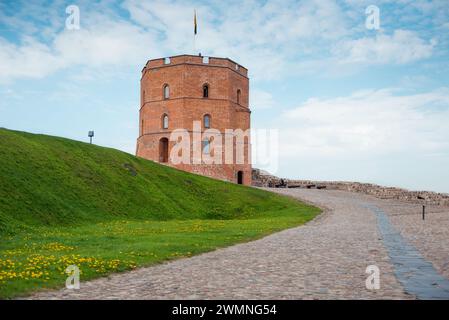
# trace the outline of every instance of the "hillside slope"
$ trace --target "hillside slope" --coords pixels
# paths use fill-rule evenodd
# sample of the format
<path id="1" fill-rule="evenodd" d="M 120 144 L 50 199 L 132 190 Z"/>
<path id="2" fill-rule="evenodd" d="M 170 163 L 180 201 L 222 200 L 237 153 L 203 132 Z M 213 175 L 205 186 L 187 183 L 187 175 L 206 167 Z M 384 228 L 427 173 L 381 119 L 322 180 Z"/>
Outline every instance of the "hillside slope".
<path id="1" fill-rule="evenodd" d="M 12 234 L 17 232 L 43 226 L 80 225 L 117 219 L 150 219 L 159 220 L 182 219 L 219 219 L 248 218 L 255 214 L 259 216 L 265 212 L 278 210 L 293 205 L 296 201 L 275 195 L 261 190 L 219 181 L 180 171 L 142 159 L 120 151 L 62 138 L 0 129 L 0 234 Z"/>
<path id="2" fill-rule="evenodd" d="M 216 180 L 180 171 L 115 150 L 57 137 L 0 129 L 0 299 L 14 297 L 45 288 L 59 288 L 65 285 L 67 266 L 76 265 L 82 272 L 82 281 L 182 257 L 187 257 L 244 241 L 249 241 L 277 231 L 300 225 L 314 218 L 321 210 L 290 198 L 257 189 Z"/>

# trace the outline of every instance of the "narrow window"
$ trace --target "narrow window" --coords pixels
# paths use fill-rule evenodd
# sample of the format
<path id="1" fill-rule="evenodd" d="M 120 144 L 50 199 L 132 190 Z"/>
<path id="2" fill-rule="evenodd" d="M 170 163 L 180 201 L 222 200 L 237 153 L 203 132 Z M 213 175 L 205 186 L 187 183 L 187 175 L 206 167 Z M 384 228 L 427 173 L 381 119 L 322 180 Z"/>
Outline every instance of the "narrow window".
<path id="1" fill-rule="evenodd" d="M 162 120 L 162 128 L 164 129 L 168 129 L 169 121 L 168 115 L 164 114 Z"/>
<path id="2" fill-rule="evenodd" d="M 240 104 L 241 96 L 241 92 L 239 88 L 237 91 L 237 104 Z"/>
<path id="3" fill-rule="evenodd" d="M 206 83 L 204 86 L 203 84 L 203 98 L 208 98 L 209 94 L 209 87 Z"/>
<path id="4" fill-rule="evenodd" d="M 164 64 L 170 64 L 171 61 L 169 57 L 165 57 L 167 58 L 164 58 Z"/>
<path id="5" fill-rule="evenodd" d="M 142 118 L 141 123 L 141 135 L 143 135 L 144 129 L 144 121 Z"/>
<path id="6" fill-rule="evenodd" d="M 170 94 L 170 90 L 169 85 L 165 84 L 167 85 L 164 85 L 163 90 L 163 95 L 164 99 L 169 99 Z"/>
<path id="7" fill-rule="evenodd" d="M 204 128 L 210 128 L 210 115 L 205 115 L 203 119 L 203 122 Z"/>
<path id="8" fill-rule="evenodd" d="M 203 140 L 202 143 L 203 150 L 203 154 L 209 154 L 210 152 L 210 141 L 208 140 Z"/>

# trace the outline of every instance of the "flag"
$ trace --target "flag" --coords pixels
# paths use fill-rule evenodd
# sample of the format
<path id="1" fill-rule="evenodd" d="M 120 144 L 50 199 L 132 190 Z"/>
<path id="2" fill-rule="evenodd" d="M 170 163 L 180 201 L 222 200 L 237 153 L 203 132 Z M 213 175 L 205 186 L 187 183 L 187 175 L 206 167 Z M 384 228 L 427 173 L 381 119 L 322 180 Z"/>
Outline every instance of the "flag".
<path id="1" fill-rule="evenodd" d="M 194 35 L 198 34 L 197 33 L 197 23 L 196 10 L 194 10 Z"/>

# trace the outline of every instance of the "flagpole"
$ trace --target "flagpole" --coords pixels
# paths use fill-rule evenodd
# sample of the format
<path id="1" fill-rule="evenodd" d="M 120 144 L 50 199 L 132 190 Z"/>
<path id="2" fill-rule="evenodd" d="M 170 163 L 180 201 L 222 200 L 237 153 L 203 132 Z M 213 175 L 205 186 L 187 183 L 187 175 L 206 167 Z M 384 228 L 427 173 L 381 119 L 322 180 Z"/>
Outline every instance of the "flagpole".
<path id="1" fill-rule="evenodd" d="M 197 24 L 196 9 L 194 9 L 194 30 L 193 43 L 193 47 L 194 55 L 196 55 L 196 42 L 197 28 Z"/>

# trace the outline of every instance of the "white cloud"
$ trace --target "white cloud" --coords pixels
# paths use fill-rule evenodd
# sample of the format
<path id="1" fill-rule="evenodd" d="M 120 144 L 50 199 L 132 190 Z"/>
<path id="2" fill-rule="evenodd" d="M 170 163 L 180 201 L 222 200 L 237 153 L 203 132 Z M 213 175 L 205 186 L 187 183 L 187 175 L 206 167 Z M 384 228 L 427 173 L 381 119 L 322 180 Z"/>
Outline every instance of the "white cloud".
<path id="1" fill-rule="evenodd" d="M 274 99 L 271 93 L 258 89 L 253 89 L 255 90 L 250 90 L 250 106 L 252 110 L 268 109 L 274 107 L 275 103 Z"/>
<path id="2" fill-rule="evenodd" d="M 75 65 L 98 67 L 108 65 L 142 67 L 147 58 L 184 53 L 193 53 L 193 8 L 197 8 L 199 29 L 195 51 L 208 55 L 231 57 L 249 68 L 251 78 L 255 80 L 277 79 L 288 74 L 306 73 L 317 66 L 342 72 L 336 65 L 356 64 L 361 65 L 393 63 L 407 63 L 430 57 L 433 53 L 436 42 L 423 40 L 415 31 L 397 30 L 391 35 L 379 33 L 375 37 L 354 39 L 363 26 L 364 11 L 351 4 L 344 10 L 340 2 L 333 0 L 285 1 L 281 4 L 277 1 L 213 2 L 206 5 L 175 0 L 169 1 L 156 0 L 149 2 L 125 0 L 120 7 L 129 13 L 130 19 L 119 16 L 107 2 L 92 4 L 86 2 L 81 5 L 81 30 L 69 31 L 62 29 L 65 17 L 64 4 L 54 6 L 46 15 L 41 5 L 25 8 L 12 17 L 5 17 L 6 23 L 17 31 L 16 25 L 24 29 L 23 34 L 27 35 L 14 44 L 0 37 L 0 81 L 22 77 L 44 77 L 56 71 Z M 40 10 L 38 17 L 34 20 L 29 17 L 30 10 Z"/>
<path id="3" fill-rule="evenodd" d="M 397 95 L 393 89 L 360 91 L 349 96 L 329 99 L 309 99 L 303 105 L 283 113 L 279 120 L 282 124 L 281 135 L 282 139 L 281 148 L 283 156 L 300 159 L 302 155 L 313 154 L 318 157 L 327 156 L 330 160 L 334 157 L 357 157 L 361 155 L 387 155 L 393 153 L 414 153 L 419 154 L 446 153 L 449 157 L 449 125 L 449 87 L 438 90 L 414 95 Z"/>
<path id="4" fill-rule="evenodd" d="M 53 45 L 55 50 L 66 64 L 79 64 L 96 66 L 107 65 L 115 65 L 119 66 L 140 64 L 143 67 L 149 52 L 155 53 L 159 51 L 150 44 L 155 43 L 154 39 L 150 33 L 145 33 L 139 28 L 128 23 L 120 22 L 105 21 L 105 22 L 89 29 L 82 29 L 78 31 L 65 31 L 56 38 Z"/>
<path id="5" fill-rule="evenodd" d="M 197 10 L 199 31 L 196 42 L 196 53 L 200 52 L 205 55 L 230 57 L 249 68 L 252 79 L 258 80 L 262 79 L 267 80 L 275 78 L 288 71 L 290 66 L 295 62 L 290 56 L 306 53 L 311 55 L 319 46 L 318 41 L 330 41 L 348 33 L 348 29 L 345 23 L 344 14 L 335 0 L 313 0 L 300 2 L 289 0 L 281 2 L 273 1 L 261 2 L 253 0 L 241 2 L 215 2 L 208 5 L 199 4 L 194 5 L 181 1 L 161 1 L 143 2 L 135 0 L 127 0 L 122 6 L 128 10 L 133 21 L 150 29 L 154 29 L 165 36 L 158 42 L 168 54 L 184 52 L 193 53 L 193 7 Z"/>
<path id="6" fill-rule="evenodd" d="M 23 42 L 21 46 L 14 45 L 5 41 L 0 38 L 0 80 L 4 80 L 21 77 L 43 77 L 57 70 L 61 67 L 61 60 L 51 52 L 51 49 L 43 44 L 31 38 L 26 38 Z"/>
<path id="7" fill-rule="evenodd" d="M 418 94 L 398 94 L 402 91 L 392 89 L 359 91 L 348 96 L 326 99 L 317 98 L 308 100 L 297 108 L 284 112 L 276 121 L 280 129 L 279 162 L 279 176 L 294 178 L 318 180 L 360 181 L 392 186 L 404 187 L 416 190 L 430 190 L 444 192 L 449 192 L 449 172 L 446 167 L 449 162 L 449 99 L 449 88 L 445 88 Z"/>
<path id="8" fill-rule="evenodd" d="M 374 37 L 368 37 L 352 40 L 348 40 L 340 42 L 334 46 L 333 52 L 339 59 L 339 63 L 346 64 L 354 63 L 375 64 L 383 64 L 392 63 L 403 64 L 413 62 L 421 59 L 428 58 L 432 55 L 436 42 L 435 38 L 429 41 L 422 40 L 415 32 L 404 30 L 395 30 L 392 35 L 388 35 L 379 33 Z"/>
<path id="9" fill-rule="evenodd" d="M 126 21 L 115 21 L 110 17 L 95 14 L 89 15 L 85 13 L 81 30 L 63 30 L 55 35 L 48 43 L 37 40 L 29 36 L 24 36 L 20 44 L 14 44 L 0 38 L 0 81 L 6 81 L 21 77 L 42 78 L 59 70 L 75 66 L 90 67 L 95 68 L 109 66 L 113 66 L 118 69 L 125 66 L 142 67 L 150 55 L 156 56 L 161 54 L 160 48 L 156 47 L 155 34 Z"/>

